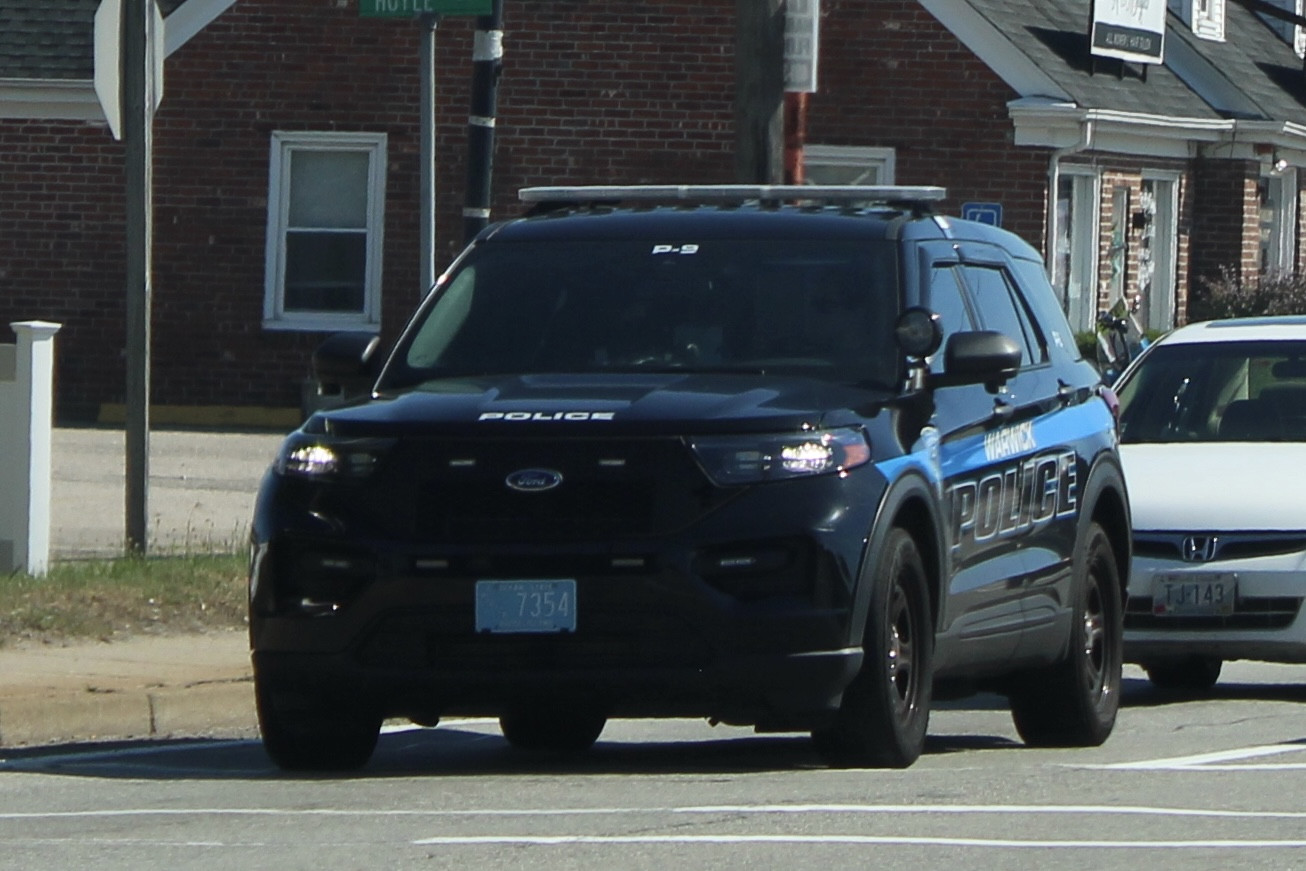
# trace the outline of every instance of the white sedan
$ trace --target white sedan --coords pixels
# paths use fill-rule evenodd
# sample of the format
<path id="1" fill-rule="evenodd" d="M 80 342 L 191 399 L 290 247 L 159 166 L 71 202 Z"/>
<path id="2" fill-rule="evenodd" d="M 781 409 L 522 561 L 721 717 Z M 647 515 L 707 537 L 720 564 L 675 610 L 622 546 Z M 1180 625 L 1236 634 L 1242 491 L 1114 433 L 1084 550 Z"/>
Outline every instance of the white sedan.
<path id="1" fill-rule="evenodd" d="M 1277 662 L 1306 662 L 1306 619 L 1301 610 L 1306 591 L 1306 315 L 1203 322 L 1178 329 L 1156 342 L 1127 369 L 1115 386 L 1119 397 L 1121 449 L 1132 510 L 1134 552 L 1125 618 L 1125 657 L 1143 666 L 1156 687 L 1204 691 L 1217 681 L 1224 660 L 1246 659 Z"/>

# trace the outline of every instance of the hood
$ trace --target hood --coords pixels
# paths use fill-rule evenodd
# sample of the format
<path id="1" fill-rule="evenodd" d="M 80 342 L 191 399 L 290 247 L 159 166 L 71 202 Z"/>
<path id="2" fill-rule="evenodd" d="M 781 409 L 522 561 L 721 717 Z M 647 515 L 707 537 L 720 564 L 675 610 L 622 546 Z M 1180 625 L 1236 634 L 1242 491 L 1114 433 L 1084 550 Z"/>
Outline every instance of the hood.
<path id="1" fill-rule="evenodd" d="M 874 415 L 888 394 L 811 379 L 729 374 L 628 374 L 624 373 L 506 376 L 434 381 L 405 393 L 315 415 L 304 429 L 322 428 L 341 435 L 393 436 L 409 433 L 466 435 L 631 434 L 647 435 L 725 432 L 783 432 L 806 426 L 832 426 L 851 423 Z"/>
<path id="2" fill-rule="evenodd" d="M 1224 443 L 1156 444 L 1124 444 L 1120 447 L 1135 529 L 1151 531 L 1249 531 L 1306 529 L 1306 443 Z"/>

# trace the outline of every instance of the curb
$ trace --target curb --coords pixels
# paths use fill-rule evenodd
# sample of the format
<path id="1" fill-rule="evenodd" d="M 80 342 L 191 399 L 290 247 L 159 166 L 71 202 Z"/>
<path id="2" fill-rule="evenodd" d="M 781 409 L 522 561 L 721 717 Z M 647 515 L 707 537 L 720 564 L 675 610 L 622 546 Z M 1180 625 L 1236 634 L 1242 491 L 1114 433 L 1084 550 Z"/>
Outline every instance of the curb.
<path id="1" fill-rule="evenodd" d="M 0 700 L 0 747 L 28 746 L 81 741 L 97 741 L 178 736 L 196 736 L 257 730 L 252 678 L 137 690 L 86 691 L 75 693 L 39 693 Z"/>

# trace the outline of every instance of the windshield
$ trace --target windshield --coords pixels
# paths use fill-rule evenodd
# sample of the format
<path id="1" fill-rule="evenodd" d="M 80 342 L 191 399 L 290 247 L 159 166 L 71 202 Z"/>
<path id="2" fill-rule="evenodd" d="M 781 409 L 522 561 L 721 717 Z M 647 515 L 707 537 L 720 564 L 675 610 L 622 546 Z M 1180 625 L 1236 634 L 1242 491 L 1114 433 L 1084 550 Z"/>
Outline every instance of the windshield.
<path id="1" fill-rule="evenodd" d="M 1306 342 L 1266 341 L 1161 345 L 1154 348 L 1125 382 L 1118 385 L 1122 443 L 1218 441 L 1306 441 Z"/>
<path id="2" fill-rule="evenodd" d="M 696 244 L 627 240 L 573 240 L 540 242 L 492 242 L 473 249 L 411 325 L 384 377 L 382 389 L 413 386 L 433 379 L 487 375 L 612 371 L 728 371 L 794 374 L 891 388 L 898 379 L 899 363 L 892 332 L 900 308 L 893 243 L 871 241 L 707 240 Z"/>

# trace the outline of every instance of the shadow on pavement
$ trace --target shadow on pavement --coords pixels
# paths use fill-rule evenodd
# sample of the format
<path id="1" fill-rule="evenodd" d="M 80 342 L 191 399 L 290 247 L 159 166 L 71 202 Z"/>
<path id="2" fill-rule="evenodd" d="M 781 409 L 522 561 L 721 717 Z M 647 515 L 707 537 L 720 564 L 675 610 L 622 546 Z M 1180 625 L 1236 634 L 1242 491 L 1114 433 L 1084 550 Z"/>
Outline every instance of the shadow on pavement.
<path id="1" fill-rule="evenodd" d="M 509 746 L 493 727 L 479 730 L 449 725 L 431 729 L 406 729 L 384 732 L 371 762 L 358 772 L 311 774 L 282 773 L 269 761 L 257 739 L 144 740 L 99 744 L 73 744 L 0 751 L 0 775 L 9 772 L 70 776 L 148 780 L 371 779 L 420 776 L 446 777 L 645 774 L 735 774 L 828 769 L 805 734 L 732 737 L 719 740 L 641 741 L 599 741 L 590 751 L 577 755 L 522 751 Z M 929 736 L 925 755 L 1019 748 L 1021 744 L 1006 737 L 975 735 Z"/>

